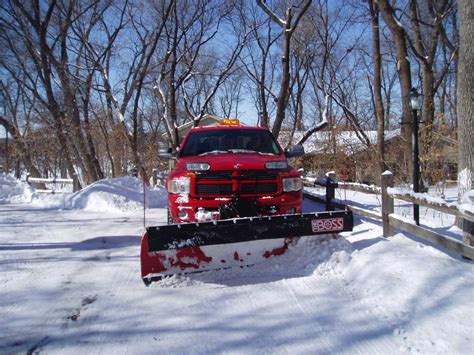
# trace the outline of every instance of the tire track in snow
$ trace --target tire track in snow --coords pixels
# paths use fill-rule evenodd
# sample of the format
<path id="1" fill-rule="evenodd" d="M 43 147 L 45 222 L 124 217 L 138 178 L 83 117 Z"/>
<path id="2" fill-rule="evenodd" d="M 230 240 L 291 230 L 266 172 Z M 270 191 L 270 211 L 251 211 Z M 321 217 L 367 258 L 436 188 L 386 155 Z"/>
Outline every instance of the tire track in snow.
<path id="1" fill-rule="evenodd" d="M 329 342 L 326 331 L 319 321 L 312 319 L 309 323 L 305 323 L 308 325 L 316 332 L 315 336 L 319 336 L 319 337 L 323 342 L 322 346 L 318 349 L 318 353 L 334 353 L 333 344 Z M 284 279 L 283 282 L 285 286 L 286 290 L 289 294 L 294 303 L 298 308 L 303 315 L 305 319 L 310 319 L 313 312 L 309 312 L 305 309 L 308 307 L 303 305 L 302 298 L 297 296 L 297 290 L 298 286 L 294 283 Z M 305 285 L 307 290 L 309 290 L 309 288 L 304 280 L 297 280 L 299 281 L 303 281 L 296 284 L 301 285 Z"/>
<path id="2" fill-rule="evenodd" d="M 342 352 L 359 353 L 383 353 L 388 349 L 397 349 L 398 340 L 390 335 L 386 338 L 377 342 L 377 347 L 370 339 L 370 334 L 384 328 L 384 324 L 379 319 L 380 314 L 372 313 L 363 297 L 356 297 L 344 276 L 344 268 L 349 266 L 347 259 L 339 252 L 335 252 L 329 259 L 319 264 L 314 271 L 312 277 L 306 277 L 302 279 L 283 280 L 296 305 L 304 317 L 308 320 L 307 325 L 316 330 L 313 338 L 320 339 L 325 348 L 318 349 L 317 353 L 338 353 Z M 320 317 L 314 310 L 320 308 L 322 313 Z M 314 348 L 303 350 L 313 352 Z M 328 316 L 331 322 L 325 322 Z M 335 343 L 327 340 L 334 339 Z"/>
<path id="3" fill-rule="evenodd" d="M 98 296 L 89 294 L 90 289 L 82 279 L 82 275 L 89 275 L 93 281 L 95 275 L 101 268 L 101 264 L 110 260 L 110 250 L 77 250 L 73 252 L 68 248 L 62 247 L 61 240 L 72 245 L 82 242 L 65 239 L 64 231 L 72 231 L 71 235 L 80 236 L 75 231 L 78 218 L 72 218 L 59 212 L 55 214 L 54 229 L 48 229 L 47 234 L 30 234 L 31 220 L 39 224 L 44 217 L 37 219 L 35 215 L 29 216 L 27 207 L 22 211 L 17 213 L 25 222 L 24 226 L 15 227 L 15 235 L 26 235 L 27 237 L 23 243 L 17 244 L 15 239 L 8 235 L 2 238 L 2 242 L 7 243 L 10 249 L 18 244 L 20 249 L 7 250 L 0 254 L 3 259 L 0 264 L 9 265 L 8 272 L 4 267 L 0 270 L 1 284 L 3 289 L 16 292 L 20 298 L 13 296 L 11 302 L 3 296 L 1 300 L 6 302 L 1 310 L 2 318 L 8 320 L 1 341 L 0 352 L 13 353 L 21 352 L 37 353 L 47 348 L 49 352 L 67 347 L 67 337 L 77 335 L 77 324 L 82 323 L 84 316 L 89 319 L 89 306 L 96 301 Z M 13 275 L 4 278 L 6 274 Z M 32 249 L 28 249 L 29 242 Z"/>
<path id="4" fill-rule="evenodd" d="M 39 342 L 35 344 L 30 348 L 28 350 L 26 353 L 28 355 L 37 354 L 41 353 L 40 352 L 43 348 L 46 345 L 51 341 L 50 337 L 46 336 L 47 337 L 42 338 Z"/>
<path id="5" fill-rule="evenodd" d="M 126 331 L 135 332 L 137 328 L 134 324 L 137 318 L 130 315 L 141 311 L 135 311 L 134 307 L 138 293 L 145 288 L 139 276 L 139 245 L 120 248 L 120 254 L 111 252 L 107 247 L 93 254 L 89 254 L 84 258 L 90 266 L 77 273 L 76 284 L 82 287 L 89 285 L 94 288 L 95 296 L 87 296 L 94 302 L 88 302 L 86 297 L 82 302 L 82 306 L 72 308 L 67 317 L 67 331 L 73 340 L 63 345 L 68 352 L 100 352 L 113 353 L 114 349 L 125 353 L 129 352 L 134 353 L 133 348 L 128 350 L 128 341 L 124 339 L 117 340 L 109 334 L 120 332 L 124 338 Z M 132 221 L 131 228 L 140 224 Z M 123 226 L 119 226 L 121 230 L 123 234 Z M 137 290 L 137 292 L 128 292 L 131 290 Z M 96 276 L 100 271 L 100 277 Z M 126 323 L 127 329 L 123 328 Z M 87 312 L 83 313 L 84 308 Z"/>

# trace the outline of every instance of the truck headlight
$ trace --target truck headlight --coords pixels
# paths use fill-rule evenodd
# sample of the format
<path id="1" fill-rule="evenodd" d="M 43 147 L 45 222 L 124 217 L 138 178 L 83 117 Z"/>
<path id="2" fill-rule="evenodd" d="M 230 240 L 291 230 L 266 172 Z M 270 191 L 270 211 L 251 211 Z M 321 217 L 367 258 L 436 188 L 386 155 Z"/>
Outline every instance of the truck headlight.
<path id="1" fill-rule="evenodd" d="M 190 171 L 206 171 L 210 169 L 210 164 L 206 163 L 187 163 L 186 166 L 187 170 Z"/>
<path id="2" fill-rule="evenodd" d="M 265 163 L 265 167 L 268 169 L 287 169 L 288 167 L 288 163 L 285 159 L 285 161 L 270 161 Z"/>
<path id="3" fill-rule="evenodd" d="M 299 191 L 301 190 L 303 186 L 301 178 L 284 178 L 283 180 L 282 178 L 283 186 L 283 191 L 287 192 L 294 191 Z"/>
<path id="4" fill-rule="evenodd" d="M 174 194 L 189 194 L 190 190 L 190 178 L 184 177 L 180 177 L 182 178 L 176 178 L 168 181 L 168 192 Z"/>

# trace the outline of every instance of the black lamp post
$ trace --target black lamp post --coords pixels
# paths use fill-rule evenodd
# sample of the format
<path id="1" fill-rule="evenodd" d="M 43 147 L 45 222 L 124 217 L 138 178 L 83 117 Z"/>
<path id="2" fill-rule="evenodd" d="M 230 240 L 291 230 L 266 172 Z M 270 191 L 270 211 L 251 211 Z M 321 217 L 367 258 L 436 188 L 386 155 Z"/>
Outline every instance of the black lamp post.
<path id="1" fill-rule="evenodd" d="M 418 112 L 421 108 L 420 102 L 420 95 L 416 89 L 412 88 L 410 92 L 410 106 L 412 113 L 412 136 L 413 158 L 413 190 L 415 193 L 419 192 L 419 156 L 418 133 Z M 414 204 L 413 215 L 416 225 L 419 225 L 419 205 Z"/>
<path id="2" fill-rule="evenodd" d="M 4 170 L 8 175 L 9 171 L 9 147 L 8 143 L 9 144 L 8 140 L 9 136 L 8 132 L 6 128 L 4 128 L 5 130 L 5 168 Z"/>

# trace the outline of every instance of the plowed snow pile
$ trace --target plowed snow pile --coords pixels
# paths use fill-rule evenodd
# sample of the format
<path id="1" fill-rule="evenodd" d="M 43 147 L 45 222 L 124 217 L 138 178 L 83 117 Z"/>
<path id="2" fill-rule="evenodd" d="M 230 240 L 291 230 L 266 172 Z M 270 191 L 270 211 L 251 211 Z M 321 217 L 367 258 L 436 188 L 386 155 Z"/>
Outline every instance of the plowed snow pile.
<path id="1" fill-rule="evenodd" d="M 139 210 L 143 208 L 143 184 L 141 180 L 133 177 L 120 177 L 122 178 L 107 179 L 101 180 L 96 182 L 67 198 L 64 204 L 64 208 L 71 209 L 82 209 L 95 212 L 128 211 Z M 166 206 L 166 191 L 162 188 L 152 189 L 146 188 L 146 204 L 148 208 L 162 208 Z"/>
<path id="2" fill-rule="evenodd" d="M 3 174 L 5 173 L 0 173 L 0 203 L 4 204 L 7 203 L 22 203 L 31 201 L 34 193 L 33 189 L 27 184 L 9 175 Z"/>
<path id="3" fill-rule="evenodd" d="M 100 180 L 73 194 L 62 194 L 50 195 L 36 194 L 34 189 L 26 183 L 5 174 L 0 174 L 0 203 L 22 203 L 31 202 L 34 206 L 42 208 L 59 209 L 75 209 L 84 210 L 92 212 L 121 212 L 141 210 L 143 207 L 144 196 L 143 187 L 143 183 L 140 179 L 132 177 L 124 177 Z M 167 192 L 161 187 L 153 188 L 146 187 L 146 204 L 147 208 L 162 208 L 166 207 L 167 201 Z"/>

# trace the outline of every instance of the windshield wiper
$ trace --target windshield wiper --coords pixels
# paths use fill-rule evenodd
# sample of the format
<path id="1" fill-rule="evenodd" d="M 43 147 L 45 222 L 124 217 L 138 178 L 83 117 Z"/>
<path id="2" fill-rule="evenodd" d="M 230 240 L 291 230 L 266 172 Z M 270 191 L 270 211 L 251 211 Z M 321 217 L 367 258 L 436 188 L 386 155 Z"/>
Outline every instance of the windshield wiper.
<path id="1" fill-rule="evenodd" d="M 253 150 L 245 149 L 230 149 L 229 152 L 236 153 L 252 154 L 267 155 L 277 155 L 274 153 L 270 153 L 257 151 Z"/>
<path id="2" fill-rule="evenodd" d="M 273 153 L 269 153 L 261 152 L 253 150 L 245 149 L 229 149 L 227 150 L 216 150 L 205 152 L 198 155 L 201 156 L 202 156 L 210 154 L 214 154 L 231 153 L 252 154 L 269 155 L 276 155 Z"/>
<path id="3" fill-rule="evenodd" d="M 210 151 L 199 154 L 199 156 L 201 156 L 211 154 L 219 154 L 226 153 L 229 151 L 217 150 L 212 150 L 214 151 Z"/>
<path id="4" fill-rule="evenodd" d="M 256 151 L 255 150 L 243 149 L 230 149 L 227 151 L 234 153 L 245 153 L 249 154 L 260 153 Z"/>

